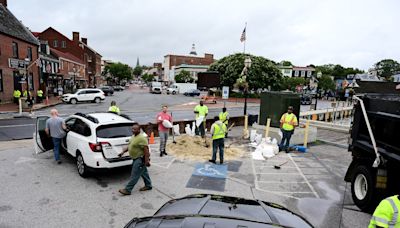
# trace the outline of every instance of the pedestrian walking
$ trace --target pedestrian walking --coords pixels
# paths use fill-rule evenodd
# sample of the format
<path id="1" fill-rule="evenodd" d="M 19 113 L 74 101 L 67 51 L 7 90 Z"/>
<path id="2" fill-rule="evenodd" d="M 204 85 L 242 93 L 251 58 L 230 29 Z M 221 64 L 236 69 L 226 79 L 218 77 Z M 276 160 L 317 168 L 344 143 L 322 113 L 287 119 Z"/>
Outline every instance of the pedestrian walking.
<path id="1" fill-rule="evenodd" d="M 205 138 L 205 128 L 206 118 L 208 114 L 208 107 L 202 103 L 204 102 L 202 101 L 200 101 L 199 105 L 198 105 L 194 108 L 194 112 L 196 115 L 196 120 L 202 117 L 203 119 L 203 120 L 198 127 L 196 123 L 195 134 L 198 135 L 200 134 L 202 138 Z"/>
<path id="2" fill-rule="evenodd" d="M 38 91 L 37 89 L 37 102 L 40 103 L 42 102 L 43 98 L 43 92 L 40 88 Z"/>
<path id="3" fill-rule="evenodd" d="M 294 132 L 295 127 L 298 125 L 297 117 L 296 116 L 293 112 L 293 107 L 289 105 L 287 113 L 283 114 L 280 120 L 280 127 L 282 134 L 282 138 L 281 142 L 279 146 L 280 151 L 284 151 L 289 152 L 289 146 L 291 137 Z"/>
<path id="4" fill-rule="evenodd" d="M 158 113 L 157 118 L 156 116 L 156 121 L 158 125 L 158 129 L 160 141 L 160 157 L 164 156 L 162 155 L 167 155 L 166 149 L 165 149 L 169 134 L 169 128 L 168 128 L 164 125 L 168 125 L 164 122 L 167 121 L 170 123 L 172 123 L 172 117 L 169 113 L 168 115 L 168 108 L 165 104 L 162 108 L 162 112 Z"/>
<path id="5" fill-rule="evenodd" d="M 393 227 L 396 228 L 400 227 L 400 217 L 398 211 L 399 213 L 400 205 L 400 200 L 399 195 L 396 195 L 389 197 L 381 201 L 377 208 L 375 210 L 370 221 L 368 228 L 382 227 L 383 228 Z"/>
<path id="6" fill-rule="evenodd" d="M 223 164 L 224 158 L 224 140 L 227 129 L 226 125 L 220 120 L 218 116 L 217 115 L 214 119 L 215 122 L 212 124 L 210 132 L 211 132 L 212 138 L 212 152 L 213 150 L 212 159 L 208 161 L 215 164 L 216 162 L 216 156 L 218 149 L 219 151 L 219 156 L 220 164 Z"/>
<path id="7" fill-rule="evenodd" d="M 129 181 L 125 188 L 118 190 L 123 195 L 130 195 L 132 190 L 141 176 L 143 178 L 145 185 L 144 187 L 140 188 L 140 191 L 146 191 L 152 189 L 152 185 L 150 177 L 147 169 L 150 165 L 150 156 L 148 144 L 146 137 L 140 133 L 140 127 L 138 123 L 134 123 L 132 127 L 132 131 L 133 135 L 130 140 L 128 146 L 124 148 L 122 152 L 117 156 L 121 157 L 124 153 L 128 152 L 133 161 L 132 164 L 131 176 Z"/>
<path id="8" fill-rule="evenodd" d="M 45 131 L 47 135 L 51 137 L 54 145 L 54 150 L 53 148 L 55 161 L 59 164 L 61 164 L 60 155 L 59 150 L 60 152 L 60 147 L 61 141 L 66 135 L 67 128 L 63 119 L 59 117 L 58 111 L 56 109 L 52 109 L 50 112 L 51 116 L 46 122 L 46 126 Z"/>
<path id="9" fill-rule="evenodd" d="M 111 101 L 110 107 L 109 107 L 108 111 L 111 112 L 118 114 L 120 114 L 120 110 L 118 106 L 116 105 L 116 101 Z"/>

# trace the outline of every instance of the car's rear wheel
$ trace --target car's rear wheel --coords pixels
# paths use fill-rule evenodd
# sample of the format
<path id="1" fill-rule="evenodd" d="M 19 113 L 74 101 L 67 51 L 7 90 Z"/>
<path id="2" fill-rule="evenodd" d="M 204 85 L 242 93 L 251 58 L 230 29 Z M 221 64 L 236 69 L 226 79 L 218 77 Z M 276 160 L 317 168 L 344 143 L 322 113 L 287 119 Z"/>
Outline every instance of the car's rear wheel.
<path id="1" fill-rule="evenodd" d="M 176 93 L 176 91 L 172 91 L 172 94 L 175 95 Z"/>
<path id="2" fill-rule="evenodd" d="M 100 103 L 101 99 L 98 97 L 97 96 L 94 100 L 95 103 Z"/>
<path id="3" fill-rule="evenodd" d="M 82 153 L 77 153 L 76 162 L 78 173 L 81 177 L 86 177 L 88 176 L 88 172 L 87 167 L 85 163 L 82 155 L 80 154 Z"/>
<path id="4" fill-rule="evenodd" d="M 77 99 L 73 98 L 70 100 L 71 105 L 72 104 L 77 104 Z"/>

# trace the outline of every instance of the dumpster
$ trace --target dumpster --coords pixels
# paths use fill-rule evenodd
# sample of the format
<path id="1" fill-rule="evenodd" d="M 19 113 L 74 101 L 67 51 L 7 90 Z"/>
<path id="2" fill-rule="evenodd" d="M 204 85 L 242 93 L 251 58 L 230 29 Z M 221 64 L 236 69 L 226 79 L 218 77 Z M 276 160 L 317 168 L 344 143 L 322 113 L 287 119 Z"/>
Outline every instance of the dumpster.
<path id="1" fill-rule="evenodd" d="M 300 94 L 289 92 L 266 92 L 261 94 L 260 115 L 259 113 L 260 118 L 259 125 L 265 125 L 268 118 L 271 118 L 271 127 L 280 127 L 280 119 L 282 115 L 287 111 L 288 106 L 293 106 L 294 110 L 294 114 L 299 118 L 300 108 Z"/>

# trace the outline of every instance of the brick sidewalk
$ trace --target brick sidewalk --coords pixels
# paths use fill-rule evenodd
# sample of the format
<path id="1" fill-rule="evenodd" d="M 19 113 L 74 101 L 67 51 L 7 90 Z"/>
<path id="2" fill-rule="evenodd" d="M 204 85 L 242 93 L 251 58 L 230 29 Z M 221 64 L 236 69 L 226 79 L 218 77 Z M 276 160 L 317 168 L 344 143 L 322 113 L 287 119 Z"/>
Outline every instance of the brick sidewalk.
<path id="1" fill-rule="evenodd" d="M 62 102 L 59 97 L 51 97 L 50 96 L 49 101 L 47 105 L 44 99 L 42 103 L 40 103 L 34 104 L 32 110 L 37 110 L 48 107 L 56 105 Z M 17 104 L 12 103 L 9 103 L 5 104 L 0 104 L 0 112 L 18 112 L 19 110 L 19 108 Z"/>

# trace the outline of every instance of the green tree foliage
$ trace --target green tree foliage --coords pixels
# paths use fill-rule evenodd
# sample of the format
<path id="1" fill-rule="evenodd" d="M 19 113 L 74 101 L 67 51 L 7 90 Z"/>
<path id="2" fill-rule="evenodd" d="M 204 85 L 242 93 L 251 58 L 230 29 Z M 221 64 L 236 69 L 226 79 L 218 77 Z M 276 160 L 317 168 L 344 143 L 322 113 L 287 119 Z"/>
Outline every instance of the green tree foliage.
<path id="1" fill-rule="evenodd" d="M 143 67 L 139 65 L 137 65 L 133 70 L 133 74 L 136 76 L 140 76 L 141 75 L 143 71 Z"/>
<path id="2" fill-rule="evenodd" d="M 281 84 L 281 89 L 284 90 L 289 89 L 287 90 L 295 91 L 296 87 L 299 85 L 303 86 L 307 83 L 306 82 L 305 78 L 299 77 L 294 77 L 288 78 L 290 77 L 284 77 Z"/>
<path id="3" fill-rule="evenodd" d="M 290 61 L 284 60 L 283 61 L 282 60 L 280 64 L 283 66 L 292 66 L 293 65 Z"/>
<path id="4" fill-rule="evenodd" d="M 397 61 L 390 59 L 385 59 L 380 61 L 375 64 L 375 70 L 377 70 L 378 76 L 382 77 L 389 81 L 391 80 L 391 76 L 396 75 L 394 74 L 400 73 L 400 65 Z"/>
<path id="5" fill-rule="evenodd" d="M 347 75 L 352 74 L 362 73 L 365 72 L 361 70 L 356 68 L 348 67 L 346 68 L 338 64 L 326 64 L 324 65 L 316 66 L 316 71 L 319 72 L 319 71 L 324 75 L 330 75 L 335 77 L 335 79 L 342 79 L 346 78 Z"/>
<path id="6" fill-rule="evenodd" d="M 132 68 L 125 64 L 119 62 L 117 63 L 113 63 L 106 65 L 103 73 L 106 75 L 109 74 L 112 78 L 110 79 L 113 79 L 117 81 L 120 81 L 124 79 L 128 80 L 132 79 Z"/>
<path id="7" fill-rule="evenodd" d="M 282 75 L 280 71 L 276 66 L 274 62 L 263 57 L 250 55 L 252 62 L 251 66 L 248 71 L 247 80 L 250 89 L 268 88 L 270 85 L 272 90 L 276 90 L 280 89 Z M 240 53 L 230 55 L 222 58 L 211 65 L 209 71 L 219 71 L 221 78 L 221 86 L 229 86 L 231 89 L 236 82 L 239 77 L 244 67 L 244 60 L 247 55 Z"/>
<path id="8" fill-rule="evenodd" d="M 175 81 L 178 83 L 185 83 L 189 82 L 190 83 L 194 82 L 194 77 L 193 79 L 190 73 L 191 72 L 185 71 L 187 70 L 182 70 L 180 73 L 175 76 Z"/>
<path id="9" fill-rule="evenodd" d="M 142 75 L 142 80 L 146 82 L 146 83 L 150 82 L 154 80 L 154 76 L 150 74 L 149 74 L 145 73 L 147 74 Z"/>
<path id="10" fill-rule="evenodd" d="M 335 83 L 330 76 L 324 75 L 322 76 L 320 76 L 322 77 L 317 80 L 319 80 L 318 85 L 319 88 L 326 91 L 329 90 L 334 90 L 336 86 L 335 87 Z"/>

